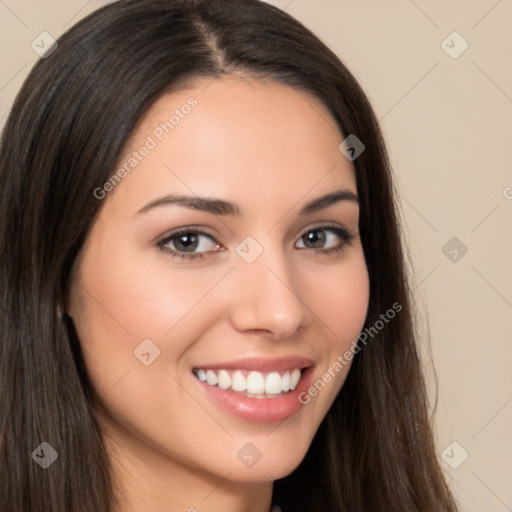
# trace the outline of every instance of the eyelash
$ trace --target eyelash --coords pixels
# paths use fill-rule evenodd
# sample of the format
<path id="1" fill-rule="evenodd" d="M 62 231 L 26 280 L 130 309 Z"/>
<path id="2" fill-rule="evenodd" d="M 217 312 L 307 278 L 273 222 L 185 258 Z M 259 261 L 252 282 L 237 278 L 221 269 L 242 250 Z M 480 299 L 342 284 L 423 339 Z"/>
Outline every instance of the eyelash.
<path id="1" fill-rule="evenodd" d="M 181 236 L 186 234 L 203 235 L 218 243 L 212 235 L 207 232 L 197 228 L 185 228 L 170 234 L 156 244 L 159 249 L 175 258 L 179 258 L 182 260 L 189 260 L 203 259 L 206 254 L 218 251 L 210 251 L 199 253 L 181 253 L 173 249 L 165 247 L 168 243 Z M 319 231 L 327 231 L 334 232 L 338 237 L 342 239 L 341 245 L 328 249 L 310 249 L 316 257 L 318 254 L 327 255 L 332 255 L 341 253 L 353 240 L 354 236 L 345 229 L 338 226 L 325 225 L 313 228 L 306 231 L 299 239 L 303 239 L 308 233 Z"/>

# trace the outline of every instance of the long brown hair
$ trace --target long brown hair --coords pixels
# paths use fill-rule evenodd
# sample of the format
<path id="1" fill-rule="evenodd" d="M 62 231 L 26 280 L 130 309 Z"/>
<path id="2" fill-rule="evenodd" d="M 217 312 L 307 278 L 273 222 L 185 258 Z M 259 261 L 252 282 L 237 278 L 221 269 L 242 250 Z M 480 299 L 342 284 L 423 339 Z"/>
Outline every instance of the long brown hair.
<path id="1" fill-rule="evenodd" d="M 344 385 L 321 425 L 304 460 L 292 474 L 274 483 L 274 500 L 286 512 L 342 511 L 351 512 L 453 512 L 457 510 L 436 456 L 427 396 L 417 345 L 417 338 L 392 176 L 381 132 L 365 93 L 336 55 L 303 25 L 279 9 L 257 0 L 122 0 L 106 6 L 79 22 L 58 40 L 57 50 L 36 64 L 20 90 L 5 127 L 0 150 L 0 462 L 0 508 L 14 512 L 71 511 L 113 511 L 117 504 L 110 465 L 92 408 L 94 397 L 71 318 L 58 312 L 68 292 L 71 269 L 102 203 L 92 192 L 109 180 L 119 155 L 137 123 L 161 94 L 184 87 L 195 77 L 217 77 L 233 71 L 273 80 L 314 95 L 327 107 L 344 135 L 355 134 L 367 148 L 354 162 L 360 205 L 359 229 L 370 279 L 370 300 L 365 327 L 370 332 L 394 303 L 401 306 L 400 312 L 359 349 Z M 58 452 L 58 460 L 44 470 L 30 456 L 45 441 Z"/>

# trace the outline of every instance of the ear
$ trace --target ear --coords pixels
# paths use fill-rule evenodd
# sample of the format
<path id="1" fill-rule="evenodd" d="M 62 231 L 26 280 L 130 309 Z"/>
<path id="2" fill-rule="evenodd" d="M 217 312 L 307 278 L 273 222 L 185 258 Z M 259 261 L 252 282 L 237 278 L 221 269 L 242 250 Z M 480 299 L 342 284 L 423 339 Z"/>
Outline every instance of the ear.
<path id="1" fill-rule="evenodd" d="M 64 293 L 64 296 L 60 297 L 58 302 L 57 311 L 59 318 L 63 318 L 64 315 L 68 315 L 69 317 L 73 318 L 75 312 L 76 304 L 76 284 L 73 279 L 71 279 L 67 289 Z"/>
<path id="2" fill-rule="evenodd" d="M 57 305 L 56 310 L 57 319 L 62 320 L 65 314 L 68 314 L 70 317 L 68 307 L 64 306 L 59 302 Z"/>
<path id="3" fill-rule="evenodd" d="M 74 310 L 73 306 L 73 302 L 71 299 L 71 289 L 69 293 L 64 299 L 63 303 L 59 303 L 57 307 L 57 312 L 59 316 L 59 318 L 62 318 L 66 313 L 69 317 L 73 318 Z"/>
<path id="4" fill-rule="evenodd" d="M 59 303 L 61 317 L 65 314 L 74 319 L 76 296 L 77 293 L 76 288 L 76 283 L 75 276 L 79 262 L 81 258 L 81 252 L 76 258 L 73 264 L 71 269 L 67 289 L 64 298 Z"/>

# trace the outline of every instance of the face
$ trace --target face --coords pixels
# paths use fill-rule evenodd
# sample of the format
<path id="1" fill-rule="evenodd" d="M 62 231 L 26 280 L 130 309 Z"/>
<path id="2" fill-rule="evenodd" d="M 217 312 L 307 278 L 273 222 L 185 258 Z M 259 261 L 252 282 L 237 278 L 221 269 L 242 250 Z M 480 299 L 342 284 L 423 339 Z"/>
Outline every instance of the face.
<path id="1" fill-rule="evenodd" d="M 235 481 L 269 481 L 288 475 L 302 461 L 316 432 L 344 382 L 352 362 L 341 359 L 364 326 L 369 297 L 369 281 L 358 230 L 357 189 L 353 164 L 337 149 L 344 138 L 326 109 L 313 97 L 280 84 L 227 76 L 164 96 L 155 103 L 131 137 L 116 167 L 116 177 L 94 193 L 104 201 L 74 268 L 67 311 L 74 321 L 90 380 L 101 401 L 98 411 L 104 431 L 120 446 L 140 455 L 144 463 L 225 477 Z M 331 200 L 315 201 L 332 194 Z"/>

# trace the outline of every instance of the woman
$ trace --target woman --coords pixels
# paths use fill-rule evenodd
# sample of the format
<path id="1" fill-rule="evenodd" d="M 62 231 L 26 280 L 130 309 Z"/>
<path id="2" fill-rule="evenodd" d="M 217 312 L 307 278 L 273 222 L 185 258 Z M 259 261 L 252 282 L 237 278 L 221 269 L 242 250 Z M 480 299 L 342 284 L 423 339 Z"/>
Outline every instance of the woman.
<path id="1" fill-rule="evenodd" d="M 456 505 L 437 462 L 416 338 L 389 166 L 377 121 L 361 88 L 337 57 L 307 29 L 284 12 L 256 0 L 121 0 L 94 12 L 59 39 L 57 49 L 37 63 L 21 89 L 4 130 L 0 157 L 2 314 L 0 360 L 2 476 L 0 486 L 3 509 L 15 511 L 77 510 L 300 511 L 456 511 Z"/>

